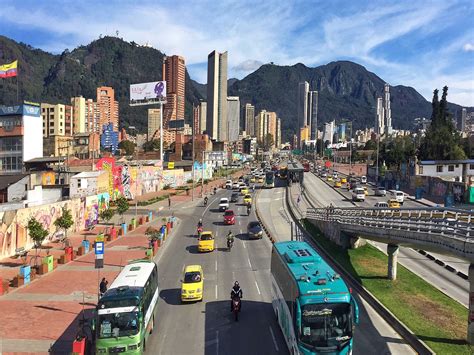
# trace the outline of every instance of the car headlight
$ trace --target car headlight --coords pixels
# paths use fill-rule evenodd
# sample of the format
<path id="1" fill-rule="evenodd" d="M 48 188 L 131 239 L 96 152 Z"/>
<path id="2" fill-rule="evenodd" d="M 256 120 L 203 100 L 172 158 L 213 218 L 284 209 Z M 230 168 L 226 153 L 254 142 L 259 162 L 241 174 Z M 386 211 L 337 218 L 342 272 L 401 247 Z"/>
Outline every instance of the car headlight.
<path id="1" fill-rule="evenodd" d="M 134 350 L 139 349 L 140 345 L 139 342 L 138 344 L 130 345 L 128 346 L 128 350 Z"/>
<path id="2" fill-rule="evenodd" d="M 197 288 L 196 292 L 198 293 L 202 292 L 202 289 L 201 288 Z"/>
<path id="3" fill-rule="evenodd" d="M 186 290 L 183 289 L 182 292 L 182 294 L 186 294 Z"/>

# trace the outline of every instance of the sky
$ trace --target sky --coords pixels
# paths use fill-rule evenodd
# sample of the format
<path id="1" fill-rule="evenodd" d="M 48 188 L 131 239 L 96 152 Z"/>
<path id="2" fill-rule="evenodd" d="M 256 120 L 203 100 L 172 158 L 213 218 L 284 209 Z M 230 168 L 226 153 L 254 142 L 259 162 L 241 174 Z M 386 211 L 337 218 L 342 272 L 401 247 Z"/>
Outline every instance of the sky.
<path id="1" fill-rule="evenodd" d="M 168 55 L 178 54 L 184 56 L 191 78 L 204 84 L 207 79 L 207 55 L 213 50 L 228 51 L 229 77 L 242 78 L 259 68 L 262 64 L 272 62 L 279 65 L 293 65 L 300 62 L 312 68 L 338 60 L 351 60 L 364 66 L 390 84 L 412 86 L 430 102 L 435 88 L 449 87 L 448 100 L 464 106 L 474 106 L 474 1 L 415 1 L 411 0 L 383 1 L 295 0 L 281 1 L 229 0 L 101 1 L 83 0 L 79 1 L 37 0 L 8 1 L 0 0 L 0 34 L 56 54 L 67 48 L 71 50 L 79 45 L 85 45 L 103 35 L 116 36 L 141 44 L 148 44 Z"/>

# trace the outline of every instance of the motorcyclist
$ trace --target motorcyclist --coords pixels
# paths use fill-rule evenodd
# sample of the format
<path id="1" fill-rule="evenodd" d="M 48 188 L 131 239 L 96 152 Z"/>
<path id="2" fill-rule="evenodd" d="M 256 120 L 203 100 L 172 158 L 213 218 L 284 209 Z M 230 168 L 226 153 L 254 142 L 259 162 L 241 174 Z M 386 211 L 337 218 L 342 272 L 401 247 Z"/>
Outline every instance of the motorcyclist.
<path id="1" fill-rule="evenodd" d="M 203 226 L 203 224 L 202 219 L 199 219 L 197 226 L 198 228 L 202 228 Z"/>
<path id="2" fill-rule="evenodd" d="M 208 201 L 208 197 L 206 195 L 204 198 L 204 205 L 207 205 Z"/>
<path id="3" fill-rule="evenodd" d="M 241 300 L 243 296 L 243 293 L 242 289 L 241 289 L 238 281 L 235 281 L 234 285 L 231 290 L 231 307 L 230 309 L 232 313 L 232 308 L 233 304 L 232 303 L 235 296 L 237 296 L 239 299 L 239 306 L 241 311 L 241 304 L 242 304 Z"/>
<path id="4" fill-rule="evenodd" d="M 229 244 L 234 242 L 234 237 L 231 231 L 229 231 L 229 233 L 227 235 L 227 244 L 229 248 Z"/>
<path id="5" fill-rule="evenodd" d="M 215 195 L 217 193 L 217 189 L 215 186 L 213 190 L 214 192 Z"/>

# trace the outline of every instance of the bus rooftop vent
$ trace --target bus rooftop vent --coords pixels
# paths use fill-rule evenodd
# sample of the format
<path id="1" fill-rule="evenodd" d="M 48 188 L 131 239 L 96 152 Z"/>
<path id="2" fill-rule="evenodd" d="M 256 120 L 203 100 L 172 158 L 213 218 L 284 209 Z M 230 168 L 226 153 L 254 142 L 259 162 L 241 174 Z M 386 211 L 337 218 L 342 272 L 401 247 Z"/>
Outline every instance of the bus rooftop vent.
<path id="1" fill-rule="evenodd" d="M 317 280 L 316 284 L 320 285 L 324 285 L 327 284 L 327 279 L 325 278 L 321 278 Z"/>
<path id="2" fill-rule="evenodd" d="M 139 266 L 133 266 L 135 267 L 131 267 L 130 270 L 131 271 L 138 271 L 142 268 Z"/>

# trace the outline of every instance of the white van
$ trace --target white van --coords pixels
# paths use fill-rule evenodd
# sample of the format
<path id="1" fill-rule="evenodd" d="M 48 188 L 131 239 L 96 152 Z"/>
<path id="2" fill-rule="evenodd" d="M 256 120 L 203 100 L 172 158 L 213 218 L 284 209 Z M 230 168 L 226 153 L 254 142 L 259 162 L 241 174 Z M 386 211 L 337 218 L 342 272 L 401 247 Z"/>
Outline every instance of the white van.
<path id="1" fill-rule="evenodd" d="M 401 205 L 403 205 L 404 201 L 404 196 L 405 196 L 403 192 L 401 191 L 396 191 L 394 192 L 395 198 L 400 204 Z"/>
<path id="2" fill-rule="evenodd" d="M 365 192 L 363 188 L 358 187 L 354 189 L 352 193 L 352 200 L 355 201 L 365 201 Z"/>

